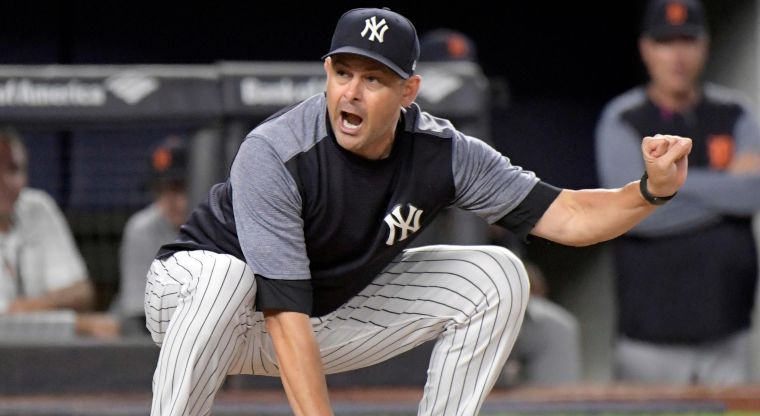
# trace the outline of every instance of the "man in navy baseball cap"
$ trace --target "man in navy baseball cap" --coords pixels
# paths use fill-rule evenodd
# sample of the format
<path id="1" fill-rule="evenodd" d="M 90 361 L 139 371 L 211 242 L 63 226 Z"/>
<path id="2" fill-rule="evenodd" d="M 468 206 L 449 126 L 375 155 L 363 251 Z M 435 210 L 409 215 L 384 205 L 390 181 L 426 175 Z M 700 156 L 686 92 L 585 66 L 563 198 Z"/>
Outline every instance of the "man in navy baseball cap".
<path id="1" fill-rule="evenodd" d="M 708 32 L 703 10 L 701 4 L 698 0 L 651 0 L 648 5 L 643 21 L 642 34 L 657 40 L 662 40 L 679 37 L 694 38 L 706 36 Z"/>
<path id="2" fill-rule="evenodd" d="M 462 133 L 448 120 L 424 112 L 414 102 L 423 79 L 414 71 L 420 48 L 415 29 L 407 19 L 386 9 L 355 9 L 341 16 L 323 64 L 326 77 L 323 91 L 273 115 L 253 129 L 241 143 L 226 180 L 211 187 L 208 198 L 189 215 L 174 242 L 161 246 L 146 276 L 145 312 L 152 339 L 162 348 L 154 377 L 152 414 L 210 414 L 213 399 L 228 374 L 253 374 L 280 377 L 293 412 L 299 415 L 333 415 L 324 374 L 349 371 L 378 363 L 435 339 L 419 415 L 477 415 L 514 345 L 529 300 L 527 273 L 517 256 L 502 247 L 441 245 L 406 250 L 445 207 L 463 208 L 515 232 L 519 239 L 531 234 L 566 244 L 589 245 L 622 234 L 676 192 L 686 179 L 686 155 L 691 147 L 690 139 L 668 136 L 646 137 L 641 145 L 647 171 L 643 182 L 632 182 L 616 190 L 564 191 L 542 182 L 534 173 L 511 164 L 509 159 L 477 138 Z"/>
<path id="3" fill-rule="evenodd" d="M 678 196 L 683 201 L 658 212 L 647 223 L 616 239 L 612 246 L 616 283 L 616 336 L 613 357 L 616 380 L 626 383 L 697 385 L 740 385 L 750 381 L 752 320 L 758 276 L 758 261 L 751 220 L 760 205 L 760 198 L 750 204 L 742 198 L 759 196 L 757 186 L 744 182 L 760 171 L 760 131 L 755 113 L 746 103 L 742 93 L 710 82 L 703 76 L 709 50 L 709 38 L 705 14 L 699 0 L 652 0 L 643 17 L 639 48 L 648 76 L 647 81 L 614 98 L 605 107 L 596 129 L 596 151 L 600 182 L 604 186 L 612 186 L 622 180 L 623 167 L 639 166 L 638 153 L 633 145 L 642 132 L 666 131 L 675 134 L 687 134 L 694 139 L 694 147 L 689 157 L 689 171 L 698 173 L 689 179 L 689 189 Z M 664 228 L 670 220 L 684 221 L 675 229 Z M 716 189 L 731 190 L 726 198 L 715 195 Z M 684 259 L 683 263 L 665 260 L 663 253 L 670 259 Z M 711 203 L 717 200 L 726 201 L 719 208 Z M 710 218 L 705 221 L 685 219 Z M 693 201 L 710 201 L 707 205 Z"/>
<path id="4" fill-rule="evenodd" d="M 371 8 L 361 8 L 351 10 L 343 14 L 339 20 L 332 38 L 330 52 L 323 56 L 322 60 L 337 53 L 349 53 L 364 56 L 375 60 L 387 66 L 402 78 L 407 79 L 413 75 L 420 52 L 419 42 L 415 27 L 407 18 L 386 8 L 381 9 Z"/>

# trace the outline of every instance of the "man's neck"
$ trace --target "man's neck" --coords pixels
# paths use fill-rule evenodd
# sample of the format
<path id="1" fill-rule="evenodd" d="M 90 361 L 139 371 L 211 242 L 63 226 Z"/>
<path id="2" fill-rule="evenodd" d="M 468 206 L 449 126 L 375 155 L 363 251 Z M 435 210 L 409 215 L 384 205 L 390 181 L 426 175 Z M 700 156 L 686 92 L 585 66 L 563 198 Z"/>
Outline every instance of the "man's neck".
<path id="1" fill-rule="evenodd" d="M 700 94 L 700 90 L 695 86 L 687 90 L 679 91 L 666 90 L 658 87 L 654 84 L 650 84 L 647 88 L 647 93 L 649 97 L 659 108 L 675 113 L 682 113 L 695 105 L 699 99 Z"/>

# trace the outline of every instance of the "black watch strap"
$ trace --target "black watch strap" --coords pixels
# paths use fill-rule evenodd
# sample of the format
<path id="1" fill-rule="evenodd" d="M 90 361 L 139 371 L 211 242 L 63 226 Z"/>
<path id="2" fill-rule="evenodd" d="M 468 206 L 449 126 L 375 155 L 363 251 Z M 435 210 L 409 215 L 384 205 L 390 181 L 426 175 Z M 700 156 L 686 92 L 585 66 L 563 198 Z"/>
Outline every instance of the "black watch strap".
<path id="1" fill-rule="evenodd" d="M 677 193 L 677 192 L 669 196 L 664 197 L 660 197 L 652 195 L 648 190 L 647 185 L 648 173 L 645 171 L 641 178 L 640 183 L 640 191 L 642 195 L 646 201 L 653 205 L 664 205 L 668 201 L 672 199 Z"/>

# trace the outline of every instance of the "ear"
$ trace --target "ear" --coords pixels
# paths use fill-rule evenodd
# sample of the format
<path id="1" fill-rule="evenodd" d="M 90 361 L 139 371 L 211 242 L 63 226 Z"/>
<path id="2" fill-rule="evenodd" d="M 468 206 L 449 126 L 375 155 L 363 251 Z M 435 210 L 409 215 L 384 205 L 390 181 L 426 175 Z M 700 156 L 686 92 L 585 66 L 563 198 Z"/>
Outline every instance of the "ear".
<path id="1" fill-rule="evenodd" d="M 331 66 L 331 57 L 326 57 L 323 63 L 323 67 L 325 71 L 326 75 L 329 75 Z"/>
<path id="2" fill-rule="evenodd" d="M 706 57 L 709 52 L 710 49 L 711 39 L 708 35 L 705 35 L 699 39 L 700 43 L 700 47 L 702 50 L 702 52 Z"/>
<path id="3" fill-rule="evenodd" d="M 331 70 L 332 64 L 331 57 L 326 57 L 323 63 L 323 67 L 325 72 L 325 78 L 324 91 L 326 92 L 328 89 L 329 82 L 331 74 Z"/>
<path id="4" fill-rule="evenodd" d="M 421 83 L 421 75 L 413 75 L 408 79 L 403 81 L 402 102 L 402 107 L 408 107 L 413 103 L 417 96 Z"/>
<path id="5" fill-rule="evenodd" d="M 638 43 L 640 56 L 643 62 L 647 64 L 652 50 L 654 41 L 650 38 L 646 36 L 640 36 Z"/>

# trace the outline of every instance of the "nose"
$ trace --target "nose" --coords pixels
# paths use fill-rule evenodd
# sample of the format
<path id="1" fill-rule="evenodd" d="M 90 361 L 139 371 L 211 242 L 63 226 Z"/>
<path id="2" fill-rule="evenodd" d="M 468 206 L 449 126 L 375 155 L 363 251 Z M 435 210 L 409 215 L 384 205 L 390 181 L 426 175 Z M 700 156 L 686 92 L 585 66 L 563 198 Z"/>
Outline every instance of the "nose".
<path id="1" fill-rule="evenodd" d="M 361 81 L 360 77 L 355 77 L 347 84 L 344 95 L 349 101 L 356 100 L 360 100 L 362 92 L 361 85 Z"/>

